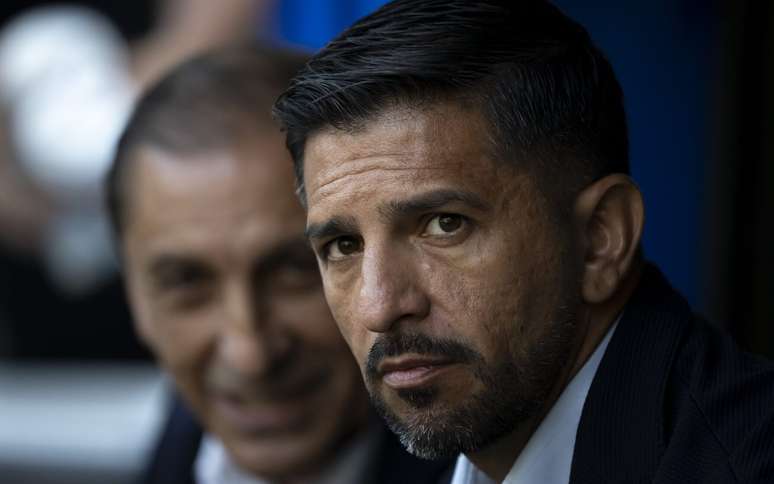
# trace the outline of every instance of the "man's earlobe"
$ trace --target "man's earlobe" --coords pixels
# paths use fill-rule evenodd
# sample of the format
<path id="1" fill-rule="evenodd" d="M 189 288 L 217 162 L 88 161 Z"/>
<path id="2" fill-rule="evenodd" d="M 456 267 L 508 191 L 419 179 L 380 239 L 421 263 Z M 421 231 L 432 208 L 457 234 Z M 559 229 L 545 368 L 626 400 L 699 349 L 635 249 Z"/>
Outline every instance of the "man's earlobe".
<path id="1" fill-rule="evenodd" d="M 605 302 L 613 296 L 629 274 L 637 256 L 644 223 L 644 208 L 641 192 L 631 178 L 623 174 L 613 174 L 600 179 L 584 189 L 577 197 L 574 207 L 574 213 L 582 242 L 584 259 L 583 264 L 582 294 L 585 301 L 592 304 Z"/>

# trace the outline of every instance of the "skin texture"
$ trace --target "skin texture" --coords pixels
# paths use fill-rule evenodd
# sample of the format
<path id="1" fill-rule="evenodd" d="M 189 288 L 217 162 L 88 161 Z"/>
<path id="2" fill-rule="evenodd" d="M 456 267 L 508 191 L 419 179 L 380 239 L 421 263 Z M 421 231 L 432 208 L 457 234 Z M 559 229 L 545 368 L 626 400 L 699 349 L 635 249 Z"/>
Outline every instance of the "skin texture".
<path id="1" fill-rule="evenodd" d="M 572 219 L 558 223 L 560 211 L 545 198 L 531 173 L 515 164 L 506 164 L 491 157 L 487 125 L 478 112 L 449 102 L 417 110 L 399 106 L 380 114 L 355 132 L 324 130 L 308 138 L 304 163 L 308 205 L 307 232 L 318 259 L 329 306 L 362 371 L 372 398 L 392 426 L 411 450 L 423 455 L 464 452 L 488 475 L 501 480 L 550 406 L 593 351 L 624 304 L 636 273 L 632 269 L 642 223 L 642 203 L 635 186 L 623 175 L 603 179 L 582 192 L 571 209 Z M 412 343 L 412 339 L 424 339 L 426 344 Z"/>
<path id="2" fill-rule="evenodd" d="M 123 246 L 129 294 L 139 334 L 154 352 L 206 429 L 220 438 L 239 465 L 255 475 L 290 482 L 315 474 L 345 440 L 364 427 L 367 420 L 367 398 L 356 366 L 326 306 L 315 259 L 303 237 L 304 213 L 293 193 L 292 167 L 278 134 L 253 136 L 230 148 L 199 155 L 177 155 L 149 147 L 138 148 L 130 177 L 129 204 Z"/>

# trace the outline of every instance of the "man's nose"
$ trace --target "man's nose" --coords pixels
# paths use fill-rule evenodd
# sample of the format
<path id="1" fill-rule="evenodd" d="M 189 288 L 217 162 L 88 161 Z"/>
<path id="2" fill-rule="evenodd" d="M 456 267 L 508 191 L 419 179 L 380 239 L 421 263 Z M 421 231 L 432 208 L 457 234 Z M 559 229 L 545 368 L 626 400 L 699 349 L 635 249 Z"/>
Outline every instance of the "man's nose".
<path id="1" fill-rule="evenodd" d="M 357 302 L 354 317 L 360 320 L 368 330 L 379 333 L 389 331 L 396 323 L 422 320 L 426 316 L 430 308 L 429 298 L 422 288 L 422 274 L 409 249 L 404 253 L 398 248 L 391 249 L 376 247 L 364 252 L 361 267 L 360 286 L 357 292 Z"/>
<path id="2" fill-rule="evenodd" d="M 224 308 L 218 348 L 219 358 L 229 367 L 246 375 L 258 376 L 270 370 L 274 361 L 281 357 L 287 342 L 280 328 L 271 322 L 270 311 L 267 304 L 263 303 L 250 284 L 233 284 L 224 290 Z"/>

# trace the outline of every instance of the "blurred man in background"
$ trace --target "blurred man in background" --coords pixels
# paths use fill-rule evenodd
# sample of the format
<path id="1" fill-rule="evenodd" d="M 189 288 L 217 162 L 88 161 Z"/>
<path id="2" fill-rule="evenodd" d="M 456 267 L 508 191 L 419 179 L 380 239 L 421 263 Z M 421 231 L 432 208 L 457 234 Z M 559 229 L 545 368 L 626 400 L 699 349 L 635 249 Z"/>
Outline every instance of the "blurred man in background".
<path id="1" fill-rule="evenodd" d="M 145 481 L 157 483 L 196 482 L 205 483 L 305 482 L 324 483 L 433 482 L 445 464 L 420 461 L 404 452 L 390 434 L 372 420 L 357 366 L 340 335 L 325 303 L 316 261 L 303 236 L 305 215 L 294 195 L 292 166 L 280 133 L 270 118 L 271 103 L 306 59 L 298 54 L 259 48 L 224 51 L 197 58 L 177 68 L 148 91 L 140 101 L 123 134 L 108 181 L 110 214 L 119 243 L 136 330 L 172 377 L 185 403 L 176 407 Z M 202 436 L 185 407 L 190 408 L 205 430 Z"/>
<path id="2" fill-rule="evenodd" d="M 129 337 L 129 319 L 120 288 L 102 198 L 101 184 L 114 152 L 116 144 L 138 95 L 168 69 L 198 52 L 253 38 L 266 27 L 275 0 L 232 0 L 214 3 L 206 0 L 158 0 L 147 3 L 143 17 L 140 4 L 127 8 L 93 5 L 81 0 L 57 4 L 42 1 L 25 2 L 25 8 L 5 6 L 0 13 L 17 12 L 8 18 L 0 16 L 0 198 L 0 334 L 7 329 L 7 351 L 0 346 L 0 354 L 26 358 L 98 357 L 116 359 L 142 355 Z M 64 330 L 45 322 L 57 315 L 78 322 Z M 145 26 L 141 34 L 129 37 L 122 35 L 131 22 Z M 46 342 L 37 336 L 41 330 L 57 336 Z"/>

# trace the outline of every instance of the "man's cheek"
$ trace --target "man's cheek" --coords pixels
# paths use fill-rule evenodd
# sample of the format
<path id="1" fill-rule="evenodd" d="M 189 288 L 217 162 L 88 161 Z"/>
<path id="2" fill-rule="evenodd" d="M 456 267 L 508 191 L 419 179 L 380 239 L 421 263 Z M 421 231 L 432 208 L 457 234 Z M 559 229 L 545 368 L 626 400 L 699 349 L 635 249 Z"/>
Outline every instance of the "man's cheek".
<path id="1" fill-rule="evenodd" d="M 352 331 L 345 335 L 345 339 L 359 365 L 364 367 L 370 347 L 368 335 L 368 331 L 358 331 L 355 327 Z"/>
<path id="2" fill-rule="evenodd" d="M 364 366 L 368 355 L 373 334 L 366 330 L 362 325 L 358 324 L 355 318 L 347 319 L 345 324 L 339 324 L 344 338 L 351 350 L 360 367 Z"/>
<path id="3" fill-rule="evenodd" d="M 356 321 L 351 317 L 350 312 L 343 307 L 340 300 L 336 297 L 332 297 L 326 292 L 326 299 L 338 329 L 348 346 L 354 351 L 353 342 L 355 337 Z"/>

